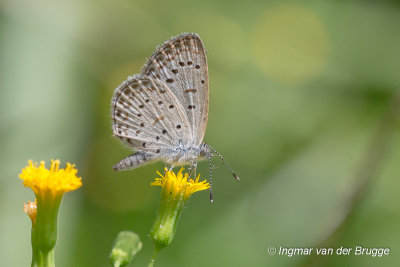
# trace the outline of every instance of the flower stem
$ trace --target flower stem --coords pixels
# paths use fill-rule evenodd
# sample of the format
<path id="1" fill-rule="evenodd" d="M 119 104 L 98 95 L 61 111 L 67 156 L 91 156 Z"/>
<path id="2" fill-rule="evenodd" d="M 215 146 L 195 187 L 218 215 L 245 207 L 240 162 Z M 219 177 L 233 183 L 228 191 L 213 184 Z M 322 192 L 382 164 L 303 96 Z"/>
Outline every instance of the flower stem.
<path id="1" fill-rule="evenodd" d="M 157 247 L 155 247 L 153 253 L 151 260 L 148 266 L 149 267 L 153 267 L 154 265 L 155 259 L 156 261 L 157 254 L 159 250 Z"/>
<path id="2" fill-rule="evenodd" d="M 34 252 L 32 264 L 31 266 L 34 267 L 55 267 L 54 254 L 54 249 L 47 252 L 39 251 Z"/>

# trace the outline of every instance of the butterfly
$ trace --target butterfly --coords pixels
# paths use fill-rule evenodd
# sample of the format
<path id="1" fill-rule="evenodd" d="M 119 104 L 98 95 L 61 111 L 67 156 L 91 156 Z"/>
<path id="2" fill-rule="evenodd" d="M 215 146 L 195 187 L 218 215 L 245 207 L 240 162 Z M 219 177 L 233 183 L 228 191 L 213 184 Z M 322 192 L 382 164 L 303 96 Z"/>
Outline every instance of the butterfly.
<path id="1" fill-rule="evenodd" d="M 198 161 L 208 159 L 210 163 L 210 185 L 212 186 L 212 172 L 211 159 L 214 154 L 218 156 L 232 173 L 235 179 L 240 180 L 220 154 L 211 146 L 203 142 L 208 119 L 209 97 L 208 64 L 203 43 L 198 34 L 192 33 L 184 33 L 170 39 L 158 47 L 142 68 L 141 73 L 131 76 L 115 89 L 111 105 L 113 135 L 117 137 L 137 152 L 123 159 L 114 166 L 114 170 L 133 169 L 160 160 L 172 166 L 190 165 L 190 171 L 195 172 Z M 212 202 L 212 193 L 210 189 L 210 198 Z"/>

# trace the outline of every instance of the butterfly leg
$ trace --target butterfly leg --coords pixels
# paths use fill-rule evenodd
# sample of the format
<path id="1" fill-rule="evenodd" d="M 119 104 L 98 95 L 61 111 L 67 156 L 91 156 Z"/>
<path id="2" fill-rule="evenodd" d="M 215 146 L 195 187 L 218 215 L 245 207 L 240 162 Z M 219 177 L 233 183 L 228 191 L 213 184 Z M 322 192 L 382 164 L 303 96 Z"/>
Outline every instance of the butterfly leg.
<path id="1" fill-rule="evenodd" d="M 164 167 L 163 171 L 164 169 L 163 176 L 165 176 L 166 172 L 168 169 L 167 165 L 165 164 L 164 163 Z"/>
<path id="2" fill-rule="evenodd" d="M 198 161 L 194 161 L 189 168 L 189 178 L 193 177 L 190 175 L 194 174 L 194 179 L 196 178 L 197 162 Z"/>
<path id="3" fill-rule="evenodd" d="M 167 165 L 164 165 L 164 171 L 163 176 L 165 177 L 167 171 L 173 171 L 171 170 L 175 167 L 172 165 L 168 168 Z"/>

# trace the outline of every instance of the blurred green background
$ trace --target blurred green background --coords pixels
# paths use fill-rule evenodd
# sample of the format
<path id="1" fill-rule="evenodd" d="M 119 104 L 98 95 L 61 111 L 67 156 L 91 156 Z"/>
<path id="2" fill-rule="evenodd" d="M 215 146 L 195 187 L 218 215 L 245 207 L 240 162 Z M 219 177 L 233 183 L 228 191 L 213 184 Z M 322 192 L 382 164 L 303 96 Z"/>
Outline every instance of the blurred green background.
<path id="1" fill-rule="evenodd" d="M 205 139 L 221 153 L 242 179 L 237 184 L 224 166 L 215 158 L 214 183 L 215 204 L 209 204 L 207 192 L 196 193 L 183 213 L 173 243 L 159 253 L 157 266 L 396 266 L 400 260 L 400 142 L 398 120 L 389 119 L 385 127 L 380 125 L 400 84 L 400 3 L 396 1 L 212 1 L 76 1 L 28 1 L 2 0 L 0 4 L 0 162 L 0 257 L 2 266 L 28 266 L 30 262 L 30 220 L 22 211 L 23 203 L 35 198 L 30 189 L 23 187 L 18 175 L 29 159 L 36 161 L 60 158 L 63 166 L 68 161 L 76 164 L 84 183 L 82 188 L 64 196 L 59 218 L 59 238 L 56 251 L 56 266 L 108 266 L 108 257 L 114 238 L 120 230 L 133 230 L 141 236 L 144 246 L 130 266 L 145 266 L 152 254 L 152 243 L 147 235 L 155 217 L 160 188 L 148 186 L 163 165 L 159 163 L 129 172 L 114 173 L 111 166 L 132 152 L 111 136 L 110 103 L 114 88 L 130 75 L 138 72 L 157 45 L 182 32 L 198 32 L 208 50 L 210 86 L 210 103 L 209 122 Z M 270 245 L 289 247 L 315 247 L 321 244 L 333 247 L 390 247 L 391 255 L 378 258 L 367 256 L 326 256 L 322 257 L 269 255 L 266 250 Z M 325 242 L 348 212 L 351 216 L 340 227 L 341 231 L 329 244 Z M 355 200 L 358 183 L 366 186 L 359 201 Z M 199 172 L 208 177 L 208 163 L 202 163 Z M 373 174 L 362 174 L 370 166 Z"/>

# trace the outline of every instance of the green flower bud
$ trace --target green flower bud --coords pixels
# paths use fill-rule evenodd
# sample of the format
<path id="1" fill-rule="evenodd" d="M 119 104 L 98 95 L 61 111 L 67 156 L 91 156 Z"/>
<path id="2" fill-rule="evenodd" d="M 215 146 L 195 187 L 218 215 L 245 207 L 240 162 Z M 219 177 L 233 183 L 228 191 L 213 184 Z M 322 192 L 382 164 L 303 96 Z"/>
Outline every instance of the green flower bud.
<path id="1" fill-rule="evenodd" d="M 118 235 L 114 242 L 114 244 L 110 256 L 110 263 L 115 267 L 126 266 L 141 249 L 142 247 L 142 242 L 137 234 L 130 231 L 121 231 Z"/>

